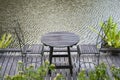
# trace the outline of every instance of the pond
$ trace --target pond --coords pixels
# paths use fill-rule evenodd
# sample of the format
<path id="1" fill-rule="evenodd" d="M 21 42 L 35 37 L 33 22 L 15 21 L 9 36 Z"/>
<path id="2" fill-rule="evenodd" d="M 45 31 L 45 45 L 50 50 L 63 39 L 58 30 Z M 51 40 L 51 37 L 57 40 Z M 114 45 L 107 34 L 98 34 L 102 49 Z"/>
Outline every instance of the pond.
<path id="1" fill-rule="evenodd" d="M 120 0 L 0 0 L 0 30 L 6 28 L 16 26 L 16 23 L 13 21 L 17 19 L 25 33 L 25 38 L 28 43 L 40 43 L 40 40 L 41 36 L 48 32 L 57 31 L 66 31 L 73 32 L 80 36 L 80 43 L 95 43 L 96 39 L 96 34 L 90 30 L 89 29 L 89 28 L 87 27 L 92 26 L 96 29 L 100 28 L 99 27 L 99 23 L 108 19 L 109 16 L 112 16 L 117 23 L 119 24 L 120 20 Z"/>

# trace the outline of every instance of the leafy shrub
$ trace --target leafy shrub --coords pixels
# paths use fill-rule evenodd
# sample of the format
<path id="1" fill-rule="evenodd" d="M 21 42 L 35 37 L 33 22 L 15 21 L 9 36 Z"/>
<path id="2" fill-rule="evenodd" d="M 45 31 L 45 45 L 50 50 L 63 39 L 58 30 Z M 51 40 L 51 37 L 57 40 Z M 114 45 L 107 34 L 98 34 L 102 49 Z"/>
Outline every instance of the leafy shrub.
<path id="1" fill-rule="evenodd" d="M 4 77 L 4 80 L 44 80 L 44 78 L 46 75 L 49 69 L 54 70 L 55 66 L 56 65 L 52 64 L 50 66 L 49 61 L 45 61 L 45 64 L 44 64 L 36 69 L 35 69 L 33 65 L 30 65 L 30 66 L 26 68 L 20 60 L 18 63 L 18 74 L 14 75 L 15 76 L 10 76 L 8 75 Z"/>
<path id="2" fill-rule="evenodd" d="M 110 66 L 112 67 L 110 68 L 114 78 L 114 80 L 120 80 L 120 68 L 118 66 L 118 68 L 113 65 L 114 66 Z"/>
<path id="3" fill-rule="evenodd" d="M 87 80 L 87 77 L 86 72 L 83 68 L 83 70 L 80 70 L 82 71 L 78 73 L 78 75 L 77 79 L 80 80 Z"/>
<path id="4" fill-rule="evenodd" d="M 44 80 L 45 75 L 46 76 L 49 69 L 52 70 L 56 69 L 55 68 L 55 65 L 53 64 L 50 65 L 49 61 L 45 61 L 45 64 L 42 65 L 36 69 L 35 69 L 33 65 L 31 65 L 28 67 L 26 67 L 24 66 L 22 61 L 19 61 L 18 64 L 18 68 L 17 66 L 18 70 L 18 74 L 17 74 L 13 76 L 6 75 L 4 78 L 0 77 L 0 79 L 7 80 Z M 65 80 L 65 77 L 61 74 L 57 74 L 55 78 L 52 80 Z M 1 71 L 1 66 L 0 69 Z"/>
<path id="5" fill-rule="evenodd" d="M 96 30 L 96 29 L 93 28 L 93 27 L 90 27 L 90 28 L 92 31 L 96 32 L 102 39 L 106 44 L 103 45 L 107 47 L 120 48 L 120 30 L 118 29 L 118 26 L 117 23 L 113 21 L 113 18 L 112 17 L 109 17 L 109 19 L 106 22 L 102 22 L 100 23 L 100 26 L 102 28 L 104 35 L 99 34 L 99 31 Z M 106 35 L 104 36 L 104 35 Z"/>
<path id="6" fill-rule="evenodd" d="M 52 80 L 66 80 L 64 76 L 61 74 L 57 74 L 55 78 Z"/>
<path id="7" fill-rule="evenodd" d="M 22 62 L 20 61 L 18 64 L 18 74 L 14 75 L 15 76 L 10 76 L 8 75 L 4 77 L 4 80 L 44 80 L 44 77 L 47 75 L 48 69 L 54 70 L 55 66 L 56 65 L 52 64 L 50 66 L 49 61 L 46 61 L 45 64 L 44 64 L 38 68 L 36 69 L 35 70 L 33 65 L 30 65 L 30 66 L 26 68 L 24 67 Z M 84 69 L 79 72 L 77 78 L 77 80 L 112 80 L 110 76 L 107 71 L 107 67 L 105 63 L 102 63 L 97 66 L 95 66 L 95 69 L 88 72 L 85 70 Z M 113 65 L 113 66 L 110 67 L 110 70 L 113 76 L 112 76 L 114 80 L 120 80 L 120 68 L 118 68 Z M 64 76 L 61 74 L 57 74 L 55 78 L 52 80 L 66 80 Z"/>
<path id="8" fill-rule="evenodd" d="M 112 17 L 109 17 L 108 21 L 104 24 L 105 23 L 101 23 L 101 26 L 106 36 L 105 37 L 105 41 L 106 41 L 108 46 L 118 48 L 120 47 L 120 30 L 118 30 L 118 27 L 116 22 L 114 22 Z"/>
<path id="9" fill-rule="evenodd" d="M 103 63 L 99 64 L 101 65 L 96 66 L 94 71 L 90 71 L 89 74 L 89 79 L 91 80 L 110 80 L 110 78 L 107 72 L 107 68 L 105 64 Z M 93 78 L 94 76 L 94 79 Z"/>
<path id="10" fill-rule="evenodd" d="M 77 80 L 110 80 L 114 79 L 115 80 L 120 80 L 120 68 L 119 67 L 115 67 L 114 65 L 110 67 L 110 74 L 112 74 L 112 76 L 108 74 L 107 69 L 107 67 L 105 63 L 103 63 L 99 64 L 99 65 L 95 67 L 95 69 L 88 72 L 88 75 L 87 75 L 85 70 L 81 70 L 78 74 Z M 111 79 L 111 78 L 112 78 L 113 79 Z"/>

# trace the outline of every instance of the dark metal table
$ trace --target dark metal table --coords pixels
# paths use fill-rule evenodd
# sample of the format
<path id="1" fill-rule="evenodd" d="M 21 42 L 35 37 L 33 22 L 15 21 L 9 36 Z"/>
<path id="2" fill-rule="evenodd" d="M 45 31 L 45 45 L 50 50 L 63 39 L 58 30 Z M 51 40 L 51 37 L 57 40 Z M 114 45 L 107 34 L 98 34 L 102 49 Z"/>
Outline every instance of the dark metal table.
<path id="1" fill-rule="evenodd" d="M 68 57 L 69 65 L 57 66 L 56 64 L 56 69 L 62 69 L 66 68 L 70 69 L 70 73 L 72 74 L 72 67 L 73 69 L 71 60 L 70 47 L 73 47 L 71 46 L 76 45 L 79 41 L 79 36 L 73 33 L 69 32 L 51 32 L 46 34 L 41 37 L 41 41 L 45 46 L 49 46 L 50 47 L 50 51 L 49 60 L 51 65 L 52 63 L 52 58 L 55 57 Z M 54 47 L 58 48 L 62 48 L 66 47 L 67 48 L 68 54 L 67 55 L 63 54 L 65 55 L 61 55 L 55 54 L 57 55 L 54 54 L 53 56 Z M 49 69 L 49 74 L 51 74 L 51 72 Z"/>

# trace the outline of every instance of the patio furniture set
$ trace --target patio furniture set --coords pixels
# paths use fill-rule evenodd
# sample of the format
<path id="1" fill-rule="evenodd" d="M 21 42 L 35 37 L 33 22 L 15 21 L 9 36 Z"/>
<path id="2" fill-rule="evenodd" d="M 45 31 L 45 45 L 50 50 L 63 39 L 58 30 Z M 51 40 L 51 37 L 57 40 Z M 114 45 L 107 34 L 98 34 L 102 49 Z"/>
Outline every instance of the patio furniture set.
<path id="1" fill-rule="evenodd" d="M 52 63 L 52 59 L 55 57 L 66 57 L 68 59 L 68 63 L 70 64 L 66 65 L 56 65 L 55 68 L 58 69 L 70 69 L 70 73 L 72 76 L 73 72 L 73 69 L 72 71 L 73 67 L 71 57 L 71 47 L 76 46 L 77 48 L 77 52 L 79 56 L 78 60 L 79 62 L 79 68 L 80 68 L 82 63 L 81 63 L 80 59 L 81 55 L 86 54 L 89 56 L 89 54 L 94 54 L 97 58 L 96 62 L 89 62 L 88 60 L 88 63 L 94 63 L 92 64 L 97 65 L 99 64 L 100 52 L 113 51 L 117 51 L 115 50 L 119 51 L 120 49 L 108 48 L 101 48 L 103 47 L 102 45 L 104 40 L 102 40 L 101 36 L 99 35 L 101 35 L 105 38 L 107 33 L 104 33 L 102 27 L 100 29 L 98 33 L 97 40 L 96 39 L 96 44 L 92 45 L 93 44 L 78 44 L 79 40 L 80 40 L 78 35 L 74 34 L 75 33 L 65 31 L 55 32 L 51 32 L 44 34 L 41 38 L 41 43 L 43 44 L 27 44 L 25 43 L 24 34 L 21 28 L 19 23 L 17 21 L 18 25 L 17 27 L 14 27 L 14 33 L 17 38 L 17 39 L 19 43 L 20 51 L 22 55 L 22 63 L 23 61 L 25 65 L 32 62 L 28 62 L 26 56 L 27 58 L 27 54 L 39 54 L 41 55 L 40 60 L 41 64 L 42 64 L 44 56 L 44 46 L 48 46 L 49 48 L 49 60 L 51 65 Z M 67 54 L 53 54 L 54 50 L 54 48 L 67 48 Z M 0 51 L 4 52 L 4 48 L 3 50 L 1 49 Z M 51 74 L 51 72 L 49 69 L 49 74 Z M 98 46 L 98 45 L 100 45 L 99 49 Z M 103 26 L 105 23 L 107 22 L 103 23 Z M 109 29 L 110 28 L 106 29 L 109 30 Z M 36 61 L 35 63 L 37 63 Z"/>
<path id="2" fill-rule="evenodd" d="M 73 73 L 72 68 L 73 70 L 73 67 L 71 59 L 71 54 L 70 47 L 72 47 L 76 45 L 77 45 L 77 46 L 77 51 L 79 55 L 79 59 L 81 55 L 84 54 L 95 54 L 97 57 L 97 66 L 99 63 L 99 59 L 100 55 L 99 48 L 98 50 L 97 45 L 83 45 L 79 44 L 78 46 L 77 43 L 79 42 L 79 36 L 73 33 L 69 32 L 62 31 L 60 32 L 50 32 L 42 36 L 41 41 L 44 44 L 25 44 L 24 35 L 22 29 L 19 27 L 15 27 L 14 30 L 19 42 L 20 49 L 22 56 L 22 60 L 25 64 L 26 65 L 28 63 L 26 59 L 27 54 L 40 54 L 41 56 L 41 61 L 40 61 L 42 65 L 43 60 L 42 62 L 43 58 L 42 60 L 44 53 L 43 55 L 44 51 L 44 46 L 49 46 L 50 49 L 49 54 L 49 60 L 51 65 L 52 63 L 52 59 L 55 57 L 67 57 L 68 59 L 69 65 L 56 65 L 56 67 L 54 68 L 59 69 L 70 69 L 70 74 L 72 75 Z M 69 54 L 53 54 L 54 50 L 54 48 L 67 48 L 67 53 Z M 51 74 L 51 72 L 49 69 L 49 74 Z M 80 64 L 80 58 L 79 60 L 79 66 Z M 96 43 L 98 44 L 100 42 Z"/>
<path id="3" fill-rule="evenodd" d="M 46 59 L 48 59 L 50 63 L 51 64 L 55 63 L 55 69 L 61 69 L 56 72 L 59 73 L 61 73 L 68 76 L 68 78 L 72 77 L 76 79 L 75 75 L 76 76 L 78 76 L 78 72 L 80 72 L 85 71 L 81 69 L 84 68 L 86 72 L 85 74 L 88 76 L 89 70 L 92 70 L 86 67 L 93 68 L 93 65 L 99 65 L 99 63 L 104 62 L 111 63 L 119 65 L 119 60 L 119 56 L 117 56 L 118 61 L 117 59 L 116 61 L 116 56 L 114 60 L 111 58 L 109 57 L 110 60 L 107 60 L 107 57 L 105 62 L 102 57 L 102 56 L 106 57 L 103 53 L 100 58 L 100 52 L 106 53 L 107 52 L 111 52 L 118 53 L 120 52 L 119 45 L 118 48 L 114 48 L 113 46 L 110 47 L 107 43 L 107 47 L 105 46 L 107 42 L 106 41 L 102 39 L 107 39 L 108 35 L 107 34 L 110 28 L 106 28 L 106 30 L 103 29 L 104 24 L 107 25 L 107 24 L 105 21 L 102 26 L 98 32 L 98 35 L 96 39 L 96 44 L 78 44 L 81 39 L 79 39 L 80 37 L 74 33 L 65 31 L 54 32 L 50 32 L 43 35 L 40 40 L 42 44 L 26 44 L 24 34 L 19 24 L 19 22 L 17 27 L 12 28 L 12 30 L 14 30 L 12 34 L 15 40 L 15 41 L 19 42 L 16 44 L 21 48 L 17 49 L 8 49 L 10 48 L 4 49 L 5 48 L 0 49 L 0 53 L 8 52 L 20 52 L 21 54 L 17 53 L 20 55 L 18 59 L 16 59 L 12 58 L 11 60 L 8 57 L 8 63 L 5 59 L 7 59 L 6 55 L 5 53 L 5 57 L 1 57 L 1 65 L 4 66 L 5 66 L 11 65 L 11 68 L 13 63 L 14 65 L 16 65 L 14 68 L 18 66 L 16 64 L 17 61 L 22 59 L 23 64 L 25 64 L 22 66 L 28 67 L 30 63 L 35 63 L 35 67 L 37 65 L 37 67 L 34 68 L 39 72 L 39 70 L 36 69 L 37 68 L 39 64 L 40 68 L 45 60 Z M 15 72 L 13 72 L 8 71 L 13 69 L 9 68 L 8 70 L 6 66 L 5 68 L 1 71 L 3 77 L 5 74 L 6 73 L 12 74 Z M 51 73 L 51 69 L 48 68 L 48 72 L 49 74 L 46 78 L 54 77 L 54 75 L 55 73 Z M 75 52 L 77 52 L 77 56 L 70 56 L 73 54 L 71 54 L 73 47 L 77 47 L 76 48 Z M 108 75 L 110 75 L 112 80 L 112 75 L 109 68 L 107 67 L 106 71 Z M 66 53 L 58 54 L 60 53 L 54 54 L 54 52 L 68 52 Z M 93 54 L 96 58 L 95 59 L 96 61 L 90 60 L 93 58 Z M 49 52 L 49 55 L 45 55 L 44 52 Z M 45 49 L 46 45 L 49 49 L 47 50 Z M 64 50 L 63 50 L 60 48 L 64 48 Z M 96 67 L 94 66 L 94 70 Z M 115 61 L 117 62 L 114 63 L 114 61 Z M 13 62 L 14 62 L 16 63 L 14 64 Z M 67 64 L 65 63 L 66 61 L 67 63 Z M 57 64 L 60 63 L 60 65 Z M 111 65 L 108 66 L 111 67 Z M 16 69 L 13 70 L 16 71 Z M 109 24 L 109 19 L 108 22 Z M 102 34 L 102 38 L 101 36 Z M 57 51 L 56 49 L 57 47 Z M 17 55 L 16 53 L 15 55 Z M 31 55 L 32 53 L 32 57 Z M 12 60 L 13 59 L 13 61 L 11 61 Z M 111 60 L 112 62 L 110 62 Z M 40 65 L 39 63 L 40 61 Z M 23 68 L 22 70 L 24 70 Z M 52 76 L 50 75 L 52 74 Z M 82 56 L 83 55 L 85 56 Z M 35 57 L 36 56 L 38 57 Z M 88 59 L 85 59 L 86 58 Z M 5 72 L 6 71 L 8 72 Z M 72 75 L 69 75 L 70 74 Z M 9 62 L 10 61 L 10 63 Z"/>

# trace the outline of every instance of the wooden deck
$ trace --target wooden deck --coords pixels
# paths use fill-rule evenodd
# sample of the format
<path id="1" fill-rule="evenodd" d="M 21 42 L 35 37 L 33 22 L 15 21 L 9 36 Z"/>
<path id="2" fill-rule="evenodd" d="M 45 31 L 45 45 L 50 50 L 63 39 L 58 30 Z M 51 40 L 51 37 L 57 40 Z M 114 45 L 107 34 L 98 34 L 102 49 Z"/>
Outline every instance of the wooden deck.
<path id="1" fill-rule="evenodd" d="M 20 59 L 21 61 L 21 56 L 19 52 L 9 52 L 2 54 L 0 57 L 0 65 L 2 66 L 1 75 L 3 76 L 8 74 L 9 75 L 13 75 L 17 73 L 17 63 Z M 77 55 L 78 56 L 76 52 L 72 52 L 72 60 L 73 70 L 73 74 L 71 77 L 69 70 L 70 69 L 57 69 L 56 71 L 52 72 L 52 76 L 51 77 L 48 75 L 47 74 L 46 80 L 53 80 L 53 79 L 57 73 L 61 73 L 64 74 L 65 78 L 66 76 L 66 80 L 76 80 L 76 76 L 79 71 L 79 63 L 77 59 Z M 100 62 L 104 62 L 109 66 L 111 66 L 113 64 L 117 66 L 118 67 L 120 67 L 120 56 L 110 56 L 112 55 L 105 53 L 107 54 L 102 54 L 101 52 L 100 61 Z M 34 66 L 35 64 L 35 68 L 36 68 L 40 66 L 40 63 L 39 62 L 37 63 L 33 63 L 31 62 L 39 61 L 40 61 L 40 57 L 37 55 L 29 55 L 28 61 L 30 61 Z M 65 58 L 54 58 L 53 61 L 54 62 L 60 65 L 64 65 L 63 64 L 65 65 L 68 64 L 68 60 Z M 83 56 L 79 59 L 82 61 L 90 61 L 95 60 L 95 59 L 93 55 L 81 55 Z M 90 63 L 83 63 L 82 65 L 81 63 L 81 68 L 83 68 L 89 70 L 94 68 L 94 65 Z M 45 59 L 43 60 L 47 60 L 48 58 L 48 54 L 50 53 L 46 52 L 45 53 Z M 61 54 L 64 53 L 66 52 L 61 52 Z M 58 52 L 54 53 L 57 54 L 58 54 Z"/>

